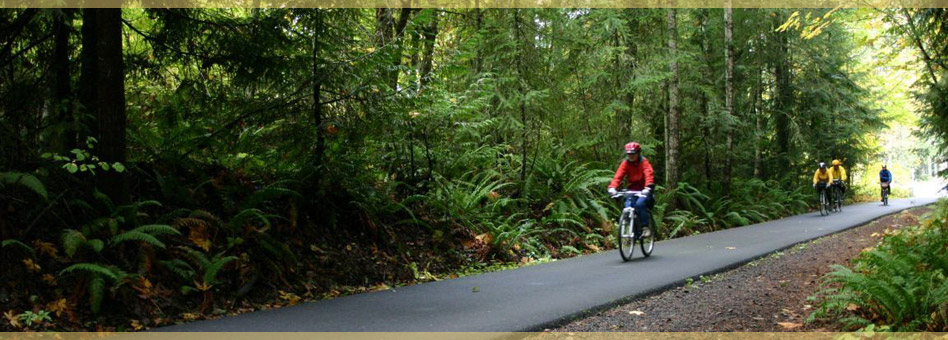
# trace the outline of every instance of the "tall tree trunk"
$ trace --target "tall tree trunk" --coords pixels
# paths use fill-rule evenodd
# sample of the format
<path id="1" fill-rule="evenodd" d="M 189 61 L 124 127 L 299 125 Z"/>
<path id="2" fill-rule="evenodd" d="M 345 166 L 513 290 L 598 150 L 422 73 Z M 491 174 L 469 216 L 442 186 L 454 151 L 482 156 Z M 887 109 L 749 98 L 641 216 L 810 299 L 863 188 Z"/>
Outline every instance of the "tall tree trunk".
<path id="1" fill-rule="evenodd" d="M 668 107 L 665 130 L 667 142 L 665 172 L 665 182 L 666 186 L 669 190 L 673 190 L 677 189 L 679 178 L 679 168 L 678 170 L 680 133 L 679 128 L 680 115 L 679 108 L 679 90 L 678 86 L 679 78 L 679 69 L 677 59 L 678 55 L 677 50 L 677 20 L 676 9 L 670 7 L 667 12 L 668 47 L 669 51 L 671 78 L 668 85 L 669 86 Z M 674 210 L 677 204 L 672 200 L 669 204 L 669 209 Z"/>
<path id="2" fill-rule="evenodd" d="M 777 168 L 783 176 L 789 170 L 790 164 L 790 144 L 789 115 L 791 111 L 792 99 L 792 92 L 790 81 L 788 47 L 788 33 L 784 32 L 774 32 L 776 45 L 775 48 L 777 54 L 774 64 L 774 74 L 776 79 L 775 104 L 774 114 L 776 115 L 776 133 L 778 152 L 778 164 Z M 785 20 L 783 15 L 778 10 L 778 15 L 774 17 L 774 29 L 777 27 Z"/>
<path id="3" fill-rule="evenodd" d="M 521 169 L 520 178 L 521 182 L 525 184 L 527 165 L 528 145 L 527 141 L 528 129 L 525 105 L 526 94 L 526 90 L 523 83 L 523 77 L 524 73 L 522 69 L 523 65 L 523 49 L 521 46 L 521 32 L 520 8 L 515 11 L 515 43 L 517 47 L 517 75 L 518 87 L 520 95 L 519 104 L 519 108 L 522 127 L 522 140 Z"/>
<path id="4" fill-rule="evenodd" d="M 55 17 L 53 27 L 55 38 L 52 64 L 53 92 L 52 100 L 53 114 L 57 121 L 67 126 L 57 142 L 59 146 L 55 148 L 64 154 L 77 147 L 77 135 L 72 112 L 71 79 L 69 66 L 70 48 L 69 42 L 73 9 L 62 9 L 60 14 Z"/>
<path id="5" fill-rule="evenodd" d="M 394 52 L 391 58 L 392 69 L 389 75 L 392 88 L 397 89 L 398 88 L 399 70 L 402 60 L 404 47 L 404 43 L 402 38 L 409 19 L 415 9 L 406 7 L 400 10 L 400 14 L 394 28 L 394 35 L 391 40 L 395 44 L 394 48 Z"/>
<path id="6" fill-rule="evenodd" d="M 126 163 L 126 109 L 125 95 L 121 9 L 97 9 L 95 17 L 96 55 L 96 84 L 97 114 L 99 138 L 96 150 L 101 160 L 110 163 L 117 162 Z M 129 200 L 128 186 L 124 174 L 114 171 L 101 172 L 97 177 L 100 189 L 111 197 L 116 204 L 126 204 Z"/>
<path id="7" fill-rule="evenodd" d="M 475 37 L 482 38 L 481 32 L 483 17 L 483 12 L 478 6 L 475 10 L 475 26 L 476 32 Z M 475 47 L 475 77 L 479 76 L 482 68 L 482 61 L 481 50 L 479 47 Z M 476 0 L 476 4 L 480 4 Z"/>
<path id="8" fill-rule="evenodd" d="M 423 38 L 423 50 L 422 64 L 420 70 L 420 84 L 423 89 L 430 81 L 430 75 L 433 65 L 434 51 L 438 30 L 439 19 L 436 13 L 430 24 L 424 29 Z"/>
<path id="9" fill-rule="evenodd" d="M 394 44 L 394 18 L 393 13 L 394 9 L 390 8 L 378 8 L 376 11 L 376 23 L 375 40 L 376 48 L 386 55 L 390 56 L 393 63 L 396 53 Z M 397 72 L 394 70 L 382 70 L 381 72 L 383 77 L 392 89 L 397 89 Z M 393 74 L 395 79 L 393 80 Z"/>
<path id="10" fill-rule="evenodd" d="M 321 89 L 323 74 L 321 69 L 322 65 L 320 57 L 321 44 L 320 38 L 323 33 L 323 21 L 321 9 L 315 9 L 315 26 L 312 40 L 312 67 L 313 87 L 312 91 L 313 111 L 313 117 L 316 130 L 316 145 L 314 159 L 314 167 L 317 172 L 321 172 L 321 168 L 323 164 L 323 155 L 325 151 L 325 128 L 323 125 L 323 117 L 321 101 Z M 317 175 L 314 183 L 318 184 L 321 176 Z"/>
<path id="11" fill-rule="evenodd" d="M 731 123 L 734 119 L 735 114 L 734 109 L 734 64 L 732 8 L 728 7 L 724 9 L 726 72 L 725 80 L 726 82 L 726 93 L 725 104 L 728 117 L 725 127 L 726 131 L 726 143 L 724 179 L 724 196 L 729 196 L 730 190 L 732 172 L 733 127 Z"/>
<path id="12" fill-rule="evenodd" d="M 703 77 L 706 81 L 706 85 L 711 88 L 715 88 L 715 72 L 712 55 L 713 53 L 711 43 L 709 39 L 708 26 L 710 19 L 710 9 L 701 9 L 701 44 L 704 55 L 705 65 L 704 71 L 708 72 Z M 713 147 L 715 143 L 712 132 L 712 122 L 706 121 L 702 127 L 704 138 L 702 138 L 705 151 L 704 154 L 704 173 L 706 189 L 710 191 L 712 183 L 711 176 L 713 172 L 712 166 Z M 710 100 L 708 95 L 705 91 L 700 91 L 700 102 L 706 118 L 712 116 Z"/>
<path id="13" fill-rule="evenodd" d="M 761 169 L 761 141 L 763 126 L 763 85 L 762 81 L 763 73 L 763 68 L 758 55 L 757 66 L 757 81 L 754 95 L 755 109 L 755 121 L 756 121 L 754 137 L 754 177 L 760 179 L 763 177 Z"/>
<path id="14" fill-rule="evenodd" d="M 97 127 L 94 117 L 97 111 L 96 98 L 96 94 L 98 87 L 96 83 L 97 65 L 97 49 L 96 40 L 97 10 L 93 9 L 82 9 L 81 45 L 82 47 L 80 57 L 81 65 L 79 81 L 78 92 L 80 107 L 76 128 L 79 133 L 77 143 L 81 145 L 85 142 L 86 137 L 97 135 Z"/>

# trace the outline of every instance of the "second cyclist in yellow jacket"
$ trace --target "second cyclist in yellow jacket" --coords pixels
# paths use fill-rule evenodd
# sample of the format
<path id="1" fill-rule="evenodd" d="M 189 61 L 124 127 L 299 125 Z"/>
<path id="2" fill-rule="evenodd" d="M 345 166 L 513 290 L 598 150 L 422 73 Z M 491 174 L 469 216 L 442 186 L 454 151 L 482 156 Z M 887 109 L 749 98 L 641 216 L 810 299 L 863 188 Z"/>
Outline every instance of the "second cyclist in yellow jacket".
<path id="1" fill-rule="evenodd" d="M 830 180 L 831 186 L 837 186 L 837 184 L 833 184 L 833 180 L 840 180 L 840 183 L 838 184 L 838 188 L 842 194 L 845 194 L 846 189 L 845 187 L 845 183 L 847 180 L 847 174 L 845 168 L 841 164 L 840 160 L 837 159 L 832 161 L 832 165 L 828 170 L 832 179 Z"/>

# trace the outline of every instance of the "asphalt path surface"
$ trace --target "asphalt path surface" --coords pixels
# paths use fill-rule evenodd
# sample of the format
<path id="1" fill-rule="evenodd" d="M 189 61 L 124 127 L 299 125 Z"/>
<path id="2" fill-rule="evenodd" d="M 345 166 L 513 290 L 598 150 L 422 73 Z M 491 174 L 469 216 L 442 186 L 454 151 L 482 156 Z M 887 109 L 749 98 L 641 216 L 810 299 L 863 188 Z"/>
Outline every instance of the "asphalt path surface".
<path id="1" fill-rule="evenodd" d="M 352 332 L 361 331 L 384 332 L 491 332 L 538 331 L 596 311 L 683 284 L 686 279 L 727 270 L 793 245 L 864 224 L 874 219 L 909 208 L 934 203 L 937 198 L 910 198 L 890 201 L 890 206 L 882 206 L 879 202 L 845 206 L 842 213 L 833 213 L 825 217 L 816 212 L 753 225 L 658 242 L 651 257 L 643 258 L 637 247 L 632 261 L 623 262 L 616 250 L 521 268 L 343 297 L 269 310 L 160 328 L 155 331 L 225 331 Z"/>

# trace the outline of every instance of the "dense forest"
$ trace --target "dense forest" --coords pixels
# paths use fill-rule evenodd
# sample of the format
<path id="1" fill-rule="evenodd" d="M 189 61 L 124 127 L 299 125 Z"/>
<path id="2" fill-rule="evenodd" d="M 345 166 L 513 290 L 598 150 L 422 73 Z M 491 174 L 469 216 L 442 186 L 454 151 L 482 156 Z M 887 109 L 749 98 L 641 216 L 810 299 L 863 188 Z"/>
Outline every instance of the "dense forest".
<path id="1" fill-rule="evenodd" d="M 654 213 L 663 239 L 719 230 L 805 212 L 816 203 L 809 181 L 818 163 L 840 158 L 849 170 L 854 200 L 876 199 L 878 166 L 888 163 L 897 180 L 895 195 L 909 196 L 908 182 L 936 175 L 948 137 L 948 38 L 948 12 L 940 9 L 482 9 L 394 8 L 372 9 L 0 9 L 0 237 L 3 241 L 0 299 L 7 320 L 0 329 L 130 330 L 450 277 L 505 266 L 525 265 L 614 247 L 612 221 L 619 210 L 604 189 L 622 158 L 622 145 L 637 140 L 655 169 L 659 188 Z"/>

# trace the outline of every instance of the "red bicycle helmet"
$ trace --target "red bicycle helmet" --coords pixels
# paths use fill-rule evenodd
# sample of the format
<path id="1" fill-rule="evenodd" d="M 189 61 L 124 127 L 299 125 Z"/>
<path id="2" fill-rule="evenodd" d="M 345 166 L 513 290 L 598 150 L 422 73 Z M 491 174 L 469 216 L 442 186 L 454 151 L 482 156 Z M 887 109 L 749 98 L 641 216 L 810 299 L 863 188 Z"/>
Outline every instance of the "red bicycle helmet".
<path id="1" fill-rule="evenodd" d="M 625 145 L 625 150 L 626 154 L 636 154 L 640 152 L 641 152 L 641 146 L 636 142 L 631 142 Z"/>

